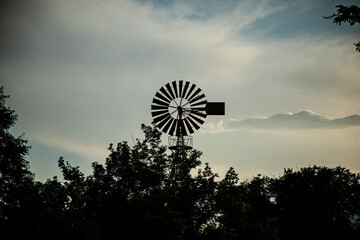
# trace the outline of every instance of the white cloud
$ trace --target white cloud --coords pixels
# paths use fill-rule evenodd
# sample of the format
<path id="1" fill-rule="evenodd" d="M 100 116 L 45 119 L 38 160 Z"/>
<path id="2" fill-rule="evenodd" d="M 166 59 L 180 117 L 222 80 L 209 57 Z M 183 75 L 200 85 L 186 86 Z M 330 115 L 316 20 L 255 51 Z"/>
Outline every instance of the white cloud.
<path id="1" fill-rule="evenodd" d="M 289 112 L 284 114 L 282 113 L 276 114 L 269 117 L 265 116 L 256 116 L 249 118 L 240 120 L 234 119 L 229 120 L 225 124 L 223 120 L 216 123 L 208 123 L 204 125 L 203 132 L 206 133 L 218 133 L 235 131 L 240 129 L 267 130 L 290 129 L 294 130 L 317 129 L 338 129 L 346 127 L 360 126 L 360 115 L 358 114 L 353 115 L 349 116 L 343 118 L 331 119 L 309 110 L 305 110 L 300 112 L 296 113 Z"/>
<path id="2" fill-rule="evenodd" d="M 201 132 L 206 133 L 211 133 L 213 134 L 227 132 L 232 131 L 230 130 L 225 128 L 224 125 L 224 121 L 222 120 L 220 121 L 215 123 L 209 122 L 210 123 L 205 123 L 200 130 Z"/>

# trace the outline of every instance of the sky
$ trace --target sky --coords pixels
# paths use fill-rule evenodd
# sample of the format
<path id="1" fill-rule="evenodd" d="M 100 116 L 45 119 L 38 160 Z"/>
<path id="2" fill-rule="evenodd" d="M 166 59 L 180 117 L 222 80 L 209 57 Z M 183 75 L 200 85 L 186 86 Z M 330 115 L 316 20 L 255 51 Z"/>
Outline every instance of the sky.
<path id="1" fill-rule="evenodd" d="M 126 141 L 132 146 L 136 138 L 143 139 L 141 124 L 151 125 L 152 120 L 150 108 L 152 99 L 161 86 L 175 80 L 190 81 L 201 88 L 208 101 L 225 102 L 226 109 L 225 116 L 208 116 L 202 128 L 193 134 L 193 147 L 203 152 L 201 161 L 210 163 L 213 171 L 223 176 L 229 167 L 234 167 L 242 181 L 259 174 L 279 177 L 285 168 L 297 169 L 314 165 L 333 167 L 344 166 L 354 172 L 360 172 L 360 55 L 352 44 L 360 39 L 360 26 L 337 25 L 323 18 L 335 12 L 338 4 L 359 5 L 359 1 L 261 0 L 226 1 L 216 0 L 172 1 L 91 0 L 15 1 L 0 2 L 0 84 L 11 98 L 6 102 L 18 115 L 18 122 L 11 131 L 17 136 L 24 132 L 32 147 L 27 158 L 37 180 L 42 181 L 61 174 L 56 164 L 60 156 L 74 166 L 78 166 L 86 174 L 91 174 L 91 162 L 104 163 L 109 153 L 107 149 L 110 143 Z M 163 134 L 163 144 L 167 146 L 167 135 Z"/>

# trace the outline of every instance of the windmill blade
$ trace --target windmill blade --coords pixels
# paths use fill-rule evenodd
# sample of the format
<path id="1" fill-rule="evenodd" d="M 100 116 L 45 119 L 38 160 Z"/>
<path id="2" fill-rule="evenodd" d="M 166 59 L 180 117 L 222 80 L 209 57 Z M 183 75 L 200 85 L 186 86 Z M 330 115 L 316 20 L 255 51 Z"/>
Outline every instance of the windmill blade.
<path id="1" fill-rule="evenodd" d="M 178 95 L 176 81 L 173 81 L 172 84 L 175 94 L 175 95 L 177 99 Z"/>
<path id="2" fill-rule="evenodd" d="M 169 100 L 170 102 L 172 99 L 171 97 L 166 90 L 162 87 L 161 86 L 160 90 Z"/>
<path id="3" fill-rule="evenodd" d="M 184 88 L 184 90 L 181 97 L 184 98 L 187 91 L 188 87 L 190 83 L 187 81 L 186 82 Z"/>
<path id="4" fill-rule="evenodd" d="M 162 95 L 158 92 L 154 95 L 157 97 L 166 102 L 170 104 L 170 100 L 169 100 Z"/>
<path id="5" fill-rule="evenodd" d="M 171 99 L 171 100 L 175 99 L 175 96 L 173 92 L 169 83 L 168 82 L 165 86 L 166 88 L 169 92 L 172 98 Z"/>
<path id="6" fill-rule="evenodd" d="M 201 89 L 199 87 L 194 93 L 188 100 L 190 102 L 199 92 L 200 94 Z"/>
<path id="7" fill-rule="evenodd" d="M 166 106 L 152 105 L 151 106 L 151 110 L 161 110 L 168 109 L 168 107 Z"/>
<path id="8" fill-rule="evenodd" d="M 154 111 L 151 113 L 153 117 L 155 117 L 159 115 L 161 115 L 167 113 L 168 115 L 168 111 L 166 110 L 162 110 L 164 111 Z"/>
<path id="9" fill-rule="evenodd" d="M 188 130 L 190 133 L 190 134 L 194 133 L 194 132 L 188 120 L 187 119 L 186 117 L 183 121 L 184 121 L 186 125 Z"/>
<path id="10" fill-rule="evenodd" d="M 194 111 L 190 110 L 190 114 L 191 113 L 198 116 L 205 118 L 207 117 L 207 115 L 197 111 Z"/>
<path id="11" fill-rule="evenodd" d="M 183 121 L 182 119 L 180 123 L 181 125 L 181 131 L 183 136 L 187 136 L 189 134 L 187 134 L 185 126 Z"/>
<path id="12" fill-rule="evenodd" d="M 181 119 L 176 121 L 179 121 L 177 122 L 176 131 L 175 135 L 179 137 L 180 135 L 180 130 L 181 128 L 180 121 L 183 121 Z"/>
<path id="13" fill-rule="evenodd" d="M 179 97 L 182 97 L 182 94 L 183 82 L 181 79 L 179 82 Z"/>
<path id="14" fill-rule="evenodd" d="M 159 105 L 168 107 L 169 105 L 170 104 L 161 101 L 155 98 L 153 98 L 153 103 L 155 103 Z"/>
<path id="15" fill-rule="evenodd" d="M 187 100 L 189 96 L 192 92 L 196 86 L 194 83 L 190 88 L 190 89 L 186 97 Z"/>
<path id="16" fill-rule="evenodd" d="M 190 112 L 189 117 L 190 117 L 197 121 L 198 123 L 203 124 L 204 122 L 204 121 L 198 118 L 192 114 Z"/>
<path id="17" fill-rule="evenodd" d="M 206 111 L 206 108 L 196 107 L 195 108 L 191 108 L 192 111 Z"/>
<path id="18" fill-rule="evenodd" d="M 170 115 L 168 114 L 165 114 L 161 115 L 157 117 L 156 117 L 153 119 L 155 123 L 157 123 L 161 121 L 167 117 L 168 116 Z"/>
<path id="19" fill-rule="evenodd" d="M 170 120 L 165 126 L 163 129 L 164 132 L 167 133 L 169 128 L 174 120 L 173 118 L 170 118 Z"/>
<path id="20" fill-rule="evenodd" d="M 189 117 L 187 118 L 192 125 L 193 126 L 194 126 L 197 131 L 200 127 Z"/>
<path id="21" fill-rule="evenodd" d="M 169 114 L 168 116 L 157 125 L 157 127 L 161 129 L 165 124 L 171 117 Z"/>
<path id="22" fill-rule="evenodd" d="M 174 131 L 175 131 L 177 123 L 178 120 L 176 119 L 175 118 L 170 129 L 169 133 L 172 137 L 174 135 Z"/>
<path id="23" fill-rule="evenodd" d="M 182 119 L 179 119 L 178 122 L 176 129 L 176 136 L 186 136 L 187 134 L 184 124 Z"/>
<path id="24" fill-rule="evenodd" d="M 202 101 L 194 104 L 189 105 L 192 107 L 193 106 L 203 105 L 207 103 L 207 100 Z"/>
<path id="25" fill-rule="evenodd" d="M 205 97 L 205 94 L 201 94 L 203 95 L 200 95 L 196 97 L 189 101 L 191 103 L 195 102 Z"/>

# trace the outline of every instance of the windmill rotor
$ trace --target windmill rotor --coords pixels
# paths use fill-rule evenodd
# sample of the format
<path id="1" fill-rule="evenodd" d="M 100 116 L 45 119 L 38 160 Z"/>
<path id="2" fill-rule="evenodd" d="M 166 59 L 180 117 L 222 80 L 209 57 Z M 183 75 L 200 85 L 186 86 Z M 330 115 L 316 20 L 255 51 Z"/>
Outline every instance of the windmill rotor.
<path id="1" fill-rule="evenodd" d="M 201 127 L 208 115 L 225 115 L 225 102 L 207 102 L 205 95 L 199 87 L 187 81 L 179 80 L 166 84 L 157 91 L 152 101 L 151 112 L 155 125 L 166 134 L 169 134 L 169 149 L 177 151 L 183 149 L 187 150 L 192 149 L 192 137 L 189 135 L 192 134 Z"/>
<path id="2" fill-rule="evenodd" d="M 165 85 L 165 87 L 161 87 L 153 99 L 151 107 L 151 113 L 156 126 L 164 132 L 172 136 L 186 136 L 193 133 L 203 124 L 206 117 L 207 117 L 206 108 L 207 101 L 201 89 L 187 81 L 179 80 L 181 81 L 174 81 Z"/>

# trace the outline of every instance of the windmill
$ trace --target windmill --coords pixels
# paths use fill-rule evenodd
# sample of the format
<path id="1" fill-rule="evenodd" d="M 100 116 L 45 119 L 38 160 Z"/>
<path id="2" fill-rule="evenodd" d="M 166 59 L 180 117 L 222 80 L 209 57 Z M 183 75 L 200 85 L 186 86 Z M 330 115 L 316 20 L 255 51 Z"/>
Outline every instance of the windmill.
<path id="1" fill-rule="evenodd" d="M 225 115 L 225 102 L 208 102 L 205 97 L 205 95 L 201 89 L 187 81 L 180 80 L 171 82 L 160 88 L 153 99 L 151 107 L 151 112 L 155 125 L 165 133 L 169 134 L 168 143 L 169 149 L 175 151 L 192 149 L 192 138 L 190 135 L 200 128 L 208 115 Z"/>

